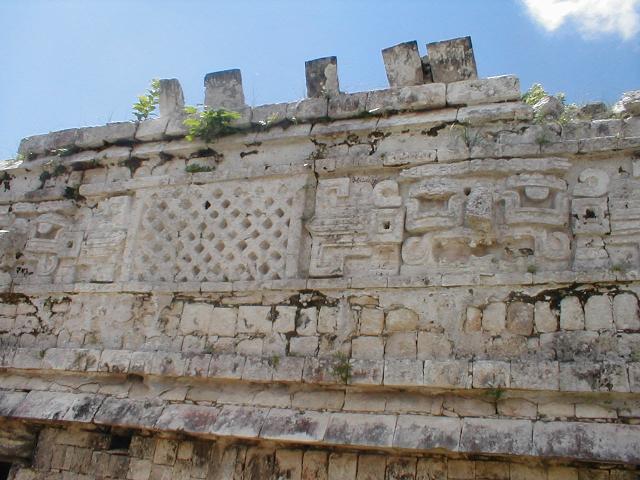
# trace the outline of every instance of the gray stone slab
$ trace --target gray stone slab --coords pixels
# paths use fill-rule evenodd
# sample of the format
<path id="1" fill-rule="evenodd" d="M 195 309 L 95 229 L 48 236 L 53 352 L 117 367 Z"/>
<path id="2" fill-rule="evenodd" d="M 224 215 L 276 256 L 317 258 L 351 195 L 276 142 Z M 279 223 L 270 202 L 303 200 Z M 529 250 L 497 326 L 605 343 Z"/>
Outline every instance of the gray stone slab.
<path id="1" fill-rule="evenodd" d="M 399 448 L 406 448 L 422 450 L 442 449 L 453 452 L 458 451 L 462 424 L 462 420 L 457 418 L 424 416 L 414 415 L 399 415 L 394 437 L 393 446 Z"/>
<path id="2" fill-rule="evenodd" d="M 308 98 L 321 97 L 330 97 L 339 93 L 339 83 L 337 71 L 337 57 L 331 56 L 310 60 L 305 62 L 305 72 L 307 91 Z"/>
<path id="3" fill-rule="evenodd" d="M 214 434 L 245 438 L 257 438 L 269 410 L 268 408 L 262 408 L 235 406 L 224 406 L 218 416 L 214 424 L 209 431 Z"/>
<path id="4" fill-rule="evenodd" d="M 341 119 L 357 117 L 366 113 L 367 92 L 359 92 L 357 93 L 348 93 L 336 95 L 329 99 L 328 108 L 328 116 L 332 119 Z"/>
<path id="5" fill-rule="evenodd" d="M 63 420 L 75 422 L 91 422 L 104 399 L 104 395 L 87 394 L 82 395 L 78 395 L 76 399 L 67 411 L 63 417 Z"/>
<path id="6" fill-rule="evenodd" d="M 532 449 L 532 422 L 524 420 L 489 419 L 474 418 L 464 418 L 460 446 L 460 452 L 473 453 L 520 455 L 530 454 Z"/>
<path id="7" fill-rule="evenodd" d="M 634 464 L 640 463 L 640 425 L 629 425 L 575 422 L 536 422 L 533 432 L 533 454 L 548 457 L 560 457 L 594 461 L 607 461 Z"/>
<path id="8" fill-rule="evenodd" d="M 159 106 L 160 116 L 165 117 L 180 115 L 184 112 L 184 96 L 180 82 L 176 79 L 160 79 Z"/>
<path id="9" fill-rule="evenodd" d="M 14 408 L 26 398 L 27 394 L 26 392 L 2 391 L 4 392 L 0 392 L 0 416 L 9 416 Z"/>
<path id="10" fill-rule="evenodd" d="M 511 75 L 505 75 L 483 79 L 459 81 L 447 84 L 447 104 L 453 106 L 475 105 L 489 103 L 513 101 L 520 99 L 520 83 L 518 77 Z"/>
<path id="11" fill-rule="evenodd" d="M 152 428 L 162 412 L 163 406 L 162 402 L 143 401 L 139 401 L 127 399 L 121 399 L 110 397 L 105 400 L 99 409 L 94 418 L 95 423 L 110 425 L 137 427 L 137 428 L 144 427 Z"/>
<path id="12" fill-rule="evenodd" d="M 73 144 L 80 148 L 95 148 L 102 147 L 119 142 L 133 142 L 137 125 L 133 122 L 117 122 L 107 124 L 103 126 L 89 127 L 77 130 L 77 136 Z"/>
<path id="13" fill-rule="evenodd" d="M 447 83 L 477 78 L 477 69 L 471 39 L 470 37 L 464 37 L 426 44 L 433 81 Z"/>
<path id="14" fill-rule="evenodd" d="M 409 41 L 382 50 L 382 55 L 389 84 L 391 87 L 419 85 L 424 83 L 422 61 L 418 49 L 417 41 Z"/>
<path id="15" fill-rule="evenodd" d="M 234 111 L 238 111 L 245 107 L 245 100 L 243 91 L 241 71 L 238 69 L 231 69 L 207 74 L 204 79 L 205 93 L 205 97 L 204 106 L 214 109 L 220 109 L 222 108 Z"/>
<path id="16" fill-rule="evenodd" d="M 78 395 L 70 393 L 39 391 L 31 391 L 23 401 L 15 407 L 11 414 L 12 417 L 33 419 L 40 420 L 59 420 L 63 418 L 66 413 L 77 399 Z"/>
<path id="17" fill-rule="evenodd" d="M 446 88 L 444 84 L 440 83 L 434 83 L 414 86 L 398 87 L 382 90 L 375 90 L 368 93 L 366 108 L 367 112 L 374 114 L 380 114 L 392 111 L 402 111 L 406 110 L 410 111 L 442 108 L 446 105 L 445 96 Z"/>
<path id="18" fill-rule="evenodd" d="M 305 412 L 288 409 L 274 409 L 270 410 L 260 433 L 260 437 L 265 439 L 320 442 L 324 438 L 325 432 L 329 422 L 330 414 L 310 411 Z"/>
<path id="19" fill-rule="evenodd" d="M 193 405 L 187 405 L 173 404 L 165 407 L 162 413 L 155 424 L 155 428 L 163 430 L 168 430 L 179 431 L 187 433 L 208 433 L 218 417 L 221 407 L 216 407 Z"/>
<path id="20" fill-rule="evenodd" d="M 325 442 L 336 444 L 358 446 L 371 446 L 388 447 L 392 446 L 397 416 L 391 415 L 358 414 L 334 413 L 331 416 L 324 438 Z"/>

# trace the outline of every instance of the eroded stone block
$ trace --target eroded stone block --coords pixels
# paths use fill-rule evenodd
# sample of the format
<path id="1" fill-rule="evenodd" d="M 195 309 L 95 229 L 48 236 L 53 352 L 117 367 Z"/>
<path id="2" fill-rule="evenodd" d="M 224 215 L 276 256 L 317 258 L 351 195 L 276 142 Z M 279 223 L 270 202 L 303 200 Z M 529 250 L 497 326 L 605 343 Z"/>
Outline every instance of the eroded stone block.
<path id="1" fill-rule="evenodd" d="M 440 82 L 447 83 L 465 80 L 477 79 L 477 69 L 470 36 L 455 39 L 431 43 L 427 44 L 427 49 L 432 77 L 434 82 Z"/>
<path id="2" fill-rule="evenodd" d="M 307 92 L 308 98 L 323 97 L 327 98 L 339 94 L 339 84 L 337 70 L 337 57 L 325 57 L 305 62 L 305 69 Z"/>
<path id="3" fill-rule="evenodd" d="M 418 46 L 416 41 L 412 41 L 399 44 L 382 50 L 382 54 L 388 80 L 390 87 L 397 87 L 415 85 L 419 85 L 424 83 L 422 64 L 422 60 L 418 51 Z"/>

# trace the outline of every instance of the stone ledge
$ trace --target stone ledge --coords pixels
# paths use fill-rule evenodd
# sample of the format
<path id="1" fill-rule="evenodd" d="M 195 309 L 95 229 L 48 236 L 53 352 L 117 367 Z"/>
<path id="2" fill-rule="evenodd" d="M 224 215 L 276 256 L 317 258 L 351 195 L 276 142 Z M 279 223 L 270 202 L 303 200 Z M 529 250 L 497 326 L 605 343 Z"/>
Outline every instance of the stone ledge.
<path id="1" fill-rule="evenodd" d="M 406 451 L 442 451 L 455 453 L 518 456 L 533 456 L 607 462 L 636 463 L 640 461 L 640 426 L 634 425 L 468 418 L 458 419 L 425 415 L 389 414 L 333 413 L 277 408 L 253 408 L 229 405 L 211 406 L 182 405 L 107 397 L 102 395 L 31 391 L 19 401 L 12 392 L 0 392 L 0 405 L 15 404 L 2 416 L 39 423 L 60 422 L 88 423 L 137 429 L 179 432 L 183 434 L 219 438 L 263 439 L 289 443 L 310 443 L 320 445 L 340 445 L 355 448 L 400 448 Z"/>
<path id="2" fill-rule="evenodd" d="M 349 359 L 350 373 L 349 385 L 443 389 L 482 389 L 486 390 L 507 389 L 531 391 L 640 393 L 640 363 L 584 362 L 530 361 L 526 362 L 482 360 L 371 360 Z M 5 348 L 0 354 L 0 367 L 16 370 L 38 371 L 94 372 L 147 375 L 181 378 L 185 377 L 270 382 L 287 382 L 327 385 L 345 384 L 332 373 L 337 361 L 333 358 L 300 357 L 286 356 L 277 358 L 227 354 L 136 351 L 105 349 L 67 348 L 32 349 L 28 348 Z"/>
<path id="3" fill-rule="evenodd" d="M 325 291 L 350 289 L 391 288 L 425 288 L 479 286 L 527 286 L 552 284 L 558 286 L 573 284 L 586 284 L 609 283 L 618 281 L 631 282 L 640 280 L 640 271 L 630 270 L 626 272 L 598 270 L 596 271 L 567 271 L 531 273 L 497 273 L 493 275 L 458 275 L 436 274 L 417 276 L 381 276 L 334 278 L 295 278 L 279 280 L 223 282 L 138 282 L 134 281 L 105 283 L 34 284 L 4 284 L 5 291 L 28 295 L 59 293 L 176 293 L 193 294 L 243 292 L 256 292 L 268 290 L 301 290 L 305 289 Z"/>

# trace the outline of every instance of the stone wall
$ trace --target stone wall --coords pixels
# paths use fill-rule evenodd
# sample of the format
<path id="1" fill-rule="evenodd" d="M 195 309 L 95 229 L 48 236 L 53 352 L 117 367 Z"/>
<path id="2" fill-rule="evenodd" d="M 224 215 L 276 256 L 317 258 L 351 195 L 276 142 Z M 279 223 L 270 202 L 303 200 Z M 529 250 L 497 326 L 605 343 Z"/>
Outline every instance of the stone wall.
<path id="1" fill-rule="evenodd" d="M 640 223 L 640 109 L 633 93 L 624 97 L 617 118 L 565 122 L 545 121 L 520 99 L 519 80 L 513 76 L 478 79 L 469 38 L 428 44 L 429 57 L 420 58 L 414 41 L 382 51 L 391 88 L 361 93 L 340 93 L 335 56 L 306 62 L 308 98 L 298 102 L 246 107 L 239 70 L 216 72 L 205 77 L 205 105 L 238 111 L 237 132 L 210 143 L 186 140 L 182 94 L 178 80 L 162 80 L 159 119 L 67 130 L 22 140 L 23 164 L 2 171 L 0 194 L 0 441 L 0 459 L 11 461 L 15 478 L 233 478 L 421 479 L 632 478 L 640 459 Z"/>

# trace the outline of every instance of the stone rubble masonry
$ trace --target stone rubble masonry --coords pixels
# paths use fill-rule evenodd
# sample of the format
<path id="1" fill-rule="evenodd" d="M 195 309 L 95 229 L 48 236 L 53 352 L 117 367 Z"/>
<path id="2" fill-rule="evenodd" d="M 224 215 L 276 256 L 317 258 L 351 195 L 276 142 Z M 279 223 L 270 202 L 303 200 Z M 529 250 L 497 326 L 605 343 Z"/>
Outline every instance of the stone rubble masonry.
<path id="1" fill-rule="evenodd" d="M 160 81 L 159 118 L 66 130 L 25 138 L 20 145 L 23 163 L 3 170 L 0 192 L 0 457 L 15 462 L 10 478 L 42 478 L 341 479 L 358 480 L 632 478 L 640 461 L 640 255 L 640 159 L 640 121 L 636 91 L 624 95 L 611 119 L 600 104 L 581 110 L 587 118 L 562 125 L 540 120 L 532 107 L 522 102 L 518 77 L 510 75 L 479 79 L 469 37 L 428 44 L 422 59 L 415 41 L 382 50 L 390 88 L 364 92 L 340 92 L 335 56 L 306 62 L 307 99 L 247 107 L 239 69 L 206 75 L 204 106 L 238 111 L 237 130 L 210 143 L 186 140 L 183 91 L 175 78 Z"/>

